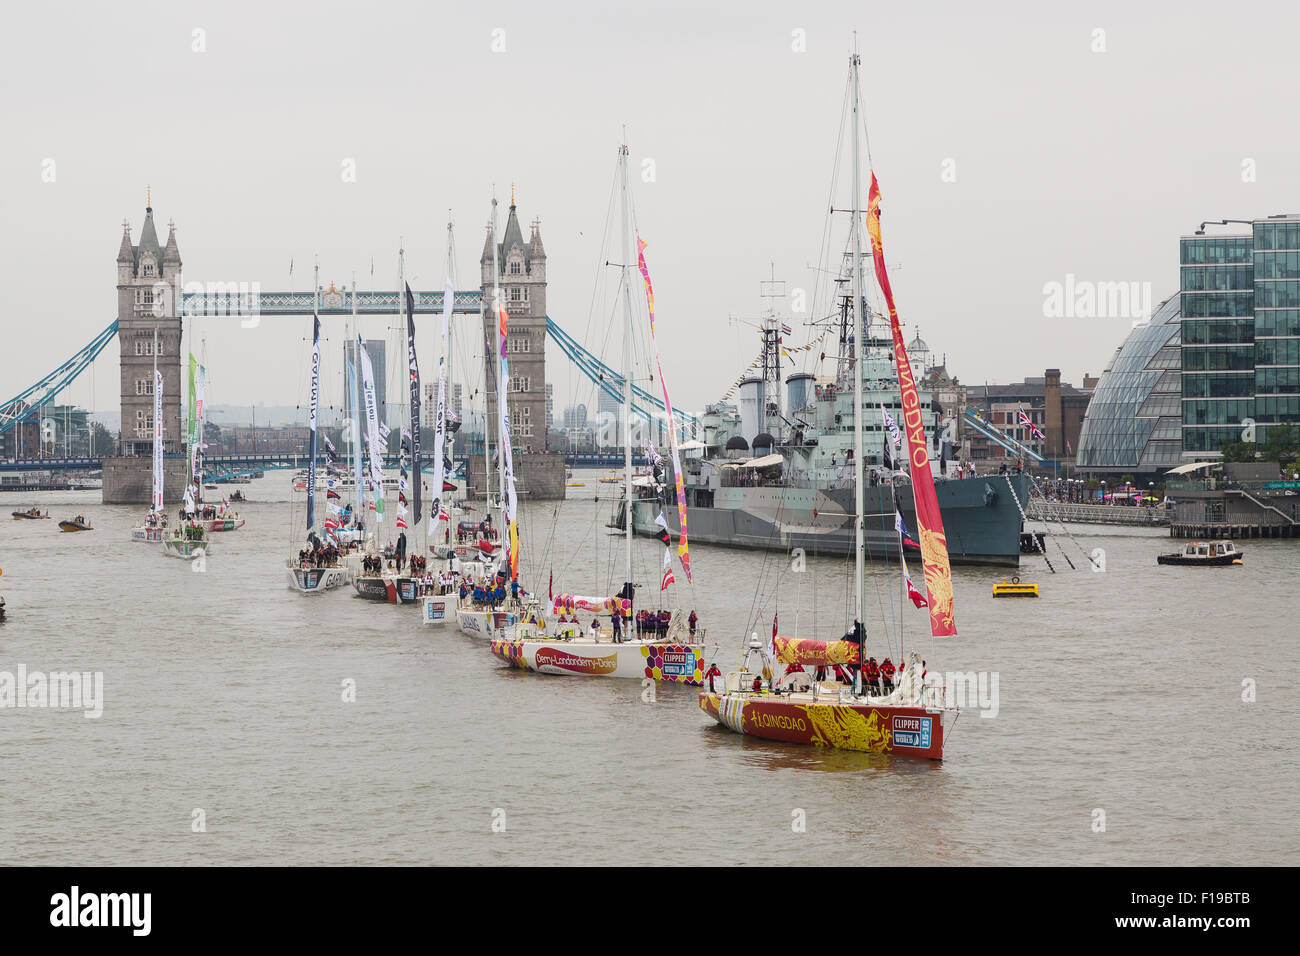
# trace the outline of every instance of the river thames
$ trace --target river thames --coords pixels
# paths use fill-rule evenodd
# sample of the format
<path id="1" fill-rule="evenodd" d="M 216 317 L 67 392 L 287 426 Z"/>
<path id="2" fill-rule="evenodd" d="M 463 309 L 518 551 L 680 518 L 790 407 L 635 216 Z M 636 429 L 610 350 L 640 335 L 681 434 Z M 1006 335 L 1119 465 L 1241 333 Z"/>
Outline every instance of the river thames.
<path id="1" fill-rule="evenodd" d="M 142 509 L 100 505 L 98 491 L 0 496 L 3 512 L 40 504 L 55 521 L 0 521 L 0 588 L 10 611 L 0 630 L 0 670 L 103 672 L 103 716 L 42 708 L 0 708 L 0 745 L 6 780 L 0 828 L 13 862 L 74 865 L 114 864 L 823 863 L 1194 865 L 1300 862 L 1300 840 L 1288 810 L 1300 777 L 1294 577 L 1300 572 L 1300 548 L 1292 541 L 1243 541 L 1244 566 L 1220 569 L 1157 568 L 1155 554 L 1173 547 L 1164 531 L 1076 526 L 1048 545 L 1055 575 L 1037 558 L 1024 559 L 1021 576 L 1040 585 L 1038 601 L 992 600 L 1002 569 L 954 568 L 958 639 L 930 639 L 924 611 L 898 607 L 896 569 L 869 569 L 869 641 L 900 612 L 908 639 L 935 671 L 996 674 L 996 708 L 966 707 L 946 743 L 943 763 L 771 743 L 732 734 L 699 711 L 696 689 L 661 684 L 646 702 L 640 682 L 539 676 L 508 669 L 453 626 L 424 627 L 419 610 L 368 603 L 347 590 L 305 597 L 286 588 L 284 557 L 302 536 L 291 524 L 288 471 L 244 485 L 246 528 L 220 536 L 201 573 L 128 536 Z M 832 638 L 846 630 L 851 563 L 814 557 L 797 573 L 783 556 L 695 545 L 693 587 L 678 570 L 672 606 L 696 609 L 725 672 L 753 630 L 766 637 L 775 603 L 783 633 Z M 605 527 L 610 505 L 594 502 L 596 473 L 564 503 L 523 506 L 522 578 L 530 589 L 597 593 L 622 581 L 623 540 Z M 638 539 L 635 579 L 657 601 L 662 545 Z M 96 531 L 61 535 L 55 522 L 84 511 Z M 1105 572 L 1087 572 L 1083 551 L 1104 551 Z"/>

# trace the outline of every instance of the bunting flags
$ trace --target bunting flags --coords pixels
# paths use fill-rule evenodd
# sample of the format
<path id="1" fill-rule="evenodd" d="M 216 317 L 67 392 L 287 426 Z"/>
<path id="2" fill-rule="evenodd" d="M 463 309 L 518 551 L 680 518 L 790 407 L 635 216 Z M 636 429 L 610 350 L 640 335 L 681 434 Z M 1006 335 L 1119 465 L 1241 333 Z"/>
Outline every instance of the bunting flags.
<path id="1" fill-rule="evenodd" d="M 319 336 L 320 330 L 320 321 L 314 304 L 312 367 L 310 389 L 309 435 L 309 460 L 308 464 L 306 520 L 309 533 L 314 526 L 314 516 L 316 473 L 318 404 L 319 396 L 320 348 Z"/>
<path id="2" fill-rule="evenodd" d="M 723 401 L 729 400 L 735 393 L 744 379 L 748 377 L 750 373 L 759 369 L 763 363 L 763 357 L 762 352 L 753 360 L 727 389 L 722 396 Z M 782 352 L 793 362 L 795 361 L 792 353 L 801 353 L 809 351 L 820 346 L 828 333 L 824 332 L 806 345 L 796 347 L 790 346 L 782 346 Z"/>
<path id="3" fill-rule="evenodd" d="M 902 400 L 904 430 L 907 436 L 908 452 L 930 615 L 931 631 L 935 637 L 956 636 L 953 586 L 941 516 L 931 471 L 922 409 L 900 326 L 885 263 L 880 221 L 881 194 L 876 177 L 872 171 L 866 218 L 877 279 L 887 304 L 894 346 L 894 356 Z"/>
<path id="4" fill-rule="evenodd" d="M 648 244 L 638 236 L 637 241 L 638 267 L 643 279 L 648 307 L 651 342 L 655 357 L 656 367 L 663 394 L 665 412 L 669 436 L 670 451 L 673 463 L 675 489 L 677 498 L 679 522 L 678 555 L 688 583 L 692 581 L 688 544 L 687 521 L 687 509 L 678 440 L 674 419 L 673 409 L 659 354 L 655 332 L 655 317 L 653 289 L 644 254 Z"/>
<path id="5" fill-rule="evenodd" d="M 403 517 L 399 514 L 395 521 L 396 528 L 401 529 L 406 529 L 409 527 Z"/>
<path id="6" fill-rule="evenodd" d="M 661 583 L 661 592 L 667 589 L 670 584 L 675 583 L 675 579 L 670 565 L 664 572 Z"/>

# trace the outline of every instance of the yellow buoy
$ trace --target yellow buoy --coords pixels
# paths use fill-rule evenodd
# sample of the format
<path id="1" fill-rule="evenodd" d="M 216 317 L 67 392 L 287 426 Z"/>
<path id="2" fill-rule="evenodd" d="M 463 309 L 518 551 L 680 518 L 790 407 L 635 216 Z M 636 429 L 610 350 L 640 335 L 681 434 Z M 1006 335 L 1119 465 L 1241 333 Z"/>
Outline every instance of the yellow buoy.
<path id="1" fill-rule="evenodd" d="M 1038 586 L 1034 584 L 1022 584 L 1016 575 L 1009 584 L 1005 579 L 999 584 L 993 585 L 993 597 L 1038 597 Z"/>

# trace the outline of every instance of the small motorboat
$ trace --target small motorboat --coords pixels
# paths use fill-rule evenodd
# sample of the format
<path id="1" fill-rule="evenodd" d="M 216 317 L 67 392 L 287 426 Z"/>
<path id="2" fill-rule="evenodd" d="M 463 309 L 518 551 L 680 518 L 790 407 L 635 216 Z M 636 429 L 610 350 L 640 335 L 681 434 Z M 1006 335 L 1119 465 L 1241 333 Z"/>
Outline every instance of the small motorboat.
<path id="1" fill-rule="evenodd" d="M 0 621 L 3 621 L 5 616 L 5 601 L 3 597 L 4 596 L 0 596 Z"/>
<path id="2" fill-rule="evenodd" d="M 83 514 L 73 519 L 60 521 L 59 526 L 60 530 L 64 532 L 70 532 L 94 530 Z"/>
<path id="3" fill-rule="evenodd" d="M 1220 566 L 1241 565 L 1243 552 L 1237 549 L 1232 541 L 1221 540 L 1209 542 L 1189 542 L 1181 552 L 1159 554 L 1156 562 L 1161 565 L 1202 566 Z"/>
<path id="4" fill-rule="evenodd" d="M 247 500 L 240 490 L 236 490 L 230 494 L 229 499 L 232 502 L 243 502 Z"/>
<path id="5" fill-rule="evenodd" d="M 15 511 L 11 513 L 14 520 L 26 520 L 47 519 L 51 517 L 47 511 L 42 513 L 38 508 L 34 507 L 24 511 Z"/>

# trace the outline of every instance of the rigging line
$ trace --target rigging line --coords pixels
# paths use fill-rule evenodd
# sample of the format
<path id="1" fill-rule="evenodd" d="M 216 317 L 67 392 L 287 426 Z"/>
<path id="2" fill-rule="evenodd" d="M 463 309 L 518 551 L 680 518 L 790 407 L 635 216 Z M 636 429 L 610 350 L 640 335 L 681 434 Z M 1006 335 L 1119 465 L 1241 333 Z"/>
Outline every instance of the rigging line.
<path id="1" fill-rule="evenodd" d="M 832 215 L 829 210 L 833 208 L 839 176 L 840 161 L 843 149 L 844 133 L 847 124 L 852 81 L 851 76 L 846 80 L 842 102 L 840 122 L 837 127 L 837 139 L 833 157 L 829 193 L 826 207 L 828 211 L 825 215 L 818 255 L 818 267 L 827 263 L 825 258 L 832 231 Z M 818 315 L 817 305 L 821 291 L 821 283 L 827 281 L 824 276 L 817 275 L 813 284 L 813 298 L 810 308 L 810 314 Z"/>

